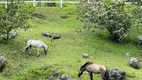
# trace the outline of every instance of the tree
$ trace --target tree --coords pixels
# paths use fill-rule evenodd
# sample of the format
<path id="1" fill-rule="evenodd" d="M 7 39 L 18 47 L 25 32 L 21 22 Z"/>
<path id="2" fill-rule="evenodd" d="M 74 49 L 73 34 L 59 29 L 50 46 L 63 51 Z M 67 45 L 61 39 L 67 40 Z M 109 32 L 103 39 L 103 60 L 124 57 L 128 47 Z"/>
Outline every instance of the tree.
<path id="1" fill-rule="evenodd" d="M 102 30 L 107 29 L 109 33 L 111 38 L 113 39 L 111 40 L 118 41 L 122 41 L 123 36 L 124 37 L 131 27 L 132 23 L 132 18 L 129 14 L 125 13 L 125 8 L 124 10 L 125 4 L 123 3 L 113 3 L 109 4 L 98 2 L 100 3 L 86 4 L 82 3 L 79 8 L 80 8 L 81 13 L 80 16 L 81 16 L 83 21 L 84 21 L 84 26 L 82 27 L 87 28 L 100 28 Z"/>
<path id="2" fill-rule="evenodd" d="M 20 26 L 25 26 L 27 23 L 28 25 L 27 21 L 31 16 L 31 15 L 34 10 L 34 8 L 30 6 L 28 6 L 21 1 L 17 0 L 7 0 L 10 2 L 7 7 L 6 9 L 3 5 L 1 6 L 0 7 L 0 24 L 1 22 L 0 27 L 0 33 L 2 34 L 6 34 L 7 36 L 7 40 L 9 37 L 10 30 L 11 32 L 14 28 L 15 29 Z"/>
<path id="3" fill-rule="evenodd" d="M 132 15 L 134 16 L 136 26 L 142 26 L 142 7 L 138 5 L 137 7 L 136 5 L 136 7 L 133 11 Z"/>

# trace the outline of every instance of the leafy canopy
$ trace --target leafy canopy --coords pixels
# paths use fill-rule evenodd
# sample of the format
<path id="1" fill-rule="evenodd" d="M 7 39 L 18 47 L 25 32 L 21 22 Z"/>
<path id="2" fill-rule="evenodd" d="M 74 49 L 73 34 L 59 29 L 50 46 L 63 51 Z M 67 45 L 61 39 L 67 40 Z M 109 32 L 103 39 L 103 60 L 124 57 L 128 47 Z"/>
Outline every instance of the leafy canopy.
<path id="1" fill-rule="evenodd" d="M 107 4 L 102 2 L 98 2 L 98 3 L 87 4 L 85 3 L 81 3 L 80 7 L 79 5 L 80 11 L 80 16 L 83 22 L 84 22 L 84 26 L 82 27 L 87 28 L 99 28 L 105 30 L 103 29 L 107 29 L 110 34 L 110 35 L 112 39 L 112 40 L 117 41 L 122 41 L 122 39 L 126 34 L 128 32 L 132 25 L 132 18 L 129 14 L 125 13 L 125 9 L 124 8 L 125 4 L 123 3 L 117 3 Z"/>
<path id="2" fill-rule="evenodd" d="M 7 38 L 8 40 L 8 36 L 11 30 L 12 31 L 14 29 L 15 29 L 20 26 L 25 26 L 29 23 L 27 21 L 31 16 L 31 15 L 34 10 L 35 9 L 31 6 L 27 5 L 23 2 L 18 0 L 7 0 L 7 1 L 11 2 L 7 4 L 7 8 L 6 9 L 4 5 L 1 5 L 0 8 L 0 24 L 1 22 L 0 27 L 0 33 L 3 34 L 7 34 Z"/>

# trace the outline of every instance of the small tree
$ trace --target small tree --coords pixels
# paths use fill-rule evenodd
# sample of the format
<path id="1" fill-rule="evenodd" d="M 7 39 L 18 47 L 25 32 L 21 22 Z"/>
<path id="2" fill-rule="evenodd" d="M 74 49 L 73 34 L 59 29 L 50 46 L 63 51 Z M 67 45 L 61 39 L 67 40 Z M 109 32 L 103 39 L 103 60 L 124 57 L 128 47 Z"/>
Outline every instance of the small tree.
<path id="1" fill-rule="evenodd" d="M 92 4 L 82 4 L 80 5 L 81 15 L 82 13 L 81 17 L 83 17 L 84 23 L 84 28 L 94 28 L 107 29 L 110 34 L 111 38 L 116 41 L 122 41 L 123 36 L 124 37 L 131 27 L 132 23 L 132 19 L 129 14 L 125 13 L 124 6 L 126 5 L 123 3 L 114 3 L 110 4 L 100 3 L 96 3 Z"/>
<path id="2" fill-rule="evenodd" d="M 18 1 L 20 0 L 7 0 L 11 2 L 9 3 L 7 8 L 3 7 L 5 6 L 0 6 L 0 24 L 1 22 L 0 27 L 0 33 L 3 34 L 7 34 L 7 40 L 9 37 L 10 30 L 11 32 L 13 28 L 14 29 L 20 26 L 25 26 L 27 24 L 27 20 L 30 18 L 31 14 L 34 10 L 32 7 L 25 5 L 22 1 L 22 3 Z"/>

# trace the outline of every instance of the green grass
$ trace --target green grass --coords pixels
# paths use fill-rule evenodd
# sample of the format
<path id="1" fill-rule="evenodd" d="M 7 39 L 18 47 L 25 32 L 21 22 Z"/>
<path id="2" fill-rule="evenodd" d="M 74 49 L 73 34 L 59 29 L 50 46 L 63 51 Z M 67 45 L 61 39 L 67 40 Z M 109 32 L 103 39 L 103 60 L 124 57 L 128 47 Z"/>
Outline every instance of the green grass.
<path id="1" fill-rule="evenodd" d="M 139 29 L 133 28 L 132 33 L 129 34 L 126 38 L 126 42 L 124 43 L 116 43 L 111 41 L 108 37 L 108 33 L 106 31 L 100 32 L 102 31 L 97 31 L 93 32 L 89 31 L 84 31 L 80 33 L 74 31 L 76 30 L 82 26 L 82 24 L 80 21 L 76 20 L 75 5 L 68 5 L 68 6 L 61 9 L 58 7 L 43 7 L 38 11 L 46 16 L 46 19 L 42 19 L 34 18 L 28 21 L 34 26 L 25 31 L 23 30 L 17 30 L 18 34 L 18 36 L 14 39 L 8 41 L 8 43 L 2 40 L 0 42 L 0 55 L 1 55 L 5 56 L 8 62 L 7 67 L 3 70 L 5 71 L 0 74 L 0 80 L 24 80 L 28 79 L 33 80 L 39 80 L 39 76 L 37 76 L 37 74 L 29 72 L 32 70 L 35 70 L 43 67 L 46 66 L 58 64 L 57 66 L 54 66 L 54 68 L 60 70 L 74 78 L 74 80 L 89 80 L 89 74 L 85 73 L 79 78 L 77 77 L 78 71 L 81 65 L 85 63 L 87 61 L 91 61 L 95 63 L 100 64 L 107 66 L 107 68 L 111 69 L 114 68 L 119 68 L 125 70 L 127 73 L 126 80 L 142 80 L 142 69 L 138 70 L 131 68 L 127 65 L 129 57 L 125 56 L 125 54 L 129 52 L 133 56 L 139 59 L 141 59 L 141 49 L 136 46 L 136 41 L 135 36 L 139 34 L 140 34 L 142 29 Z M 36 53 L 37 49 L 32 47 L 31 51 L 32 55 L 28 57 L 26 53 L 22 53 L 22 51 L 25 46 L 28 39 L 38 39 L 43 41 L 44 42 L 49 46 L 49 50 L 47 55 L 44 55 L 42 52 L 40 57 L 36 57 Z M 54 40 L 52 43 L 50 38 L 43 37 L 41 34 L 43 31 L 56 33 L 60 33 L 62 37 L 62 38 L 58 40 Z M 88 59 L 81 58 L 83 53 L 88 53 L 91 57 Z M 100 75 L 95 74 L 94 77 L 95 80 L 101 80 L 101 79 Z M 62 19 L 61 16 L 65 16 L 64 15 L 70 16 L 66 19 Z M 41 78 L 46 75 L 41 76 Z M 48 80 L 46 79 L 41 79 L 44 80 Z"/>

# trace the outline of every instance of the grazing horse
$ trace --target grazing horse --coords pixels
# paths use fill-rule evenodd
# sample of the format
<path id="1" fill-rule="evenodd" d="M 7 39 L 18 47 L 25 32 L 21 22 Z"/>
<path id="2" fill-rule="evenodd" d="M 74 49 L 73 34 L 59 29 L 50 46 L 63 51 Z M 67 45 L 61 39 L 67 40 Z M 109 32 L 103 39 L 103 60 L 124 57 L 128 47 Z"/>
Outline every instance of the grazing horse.
<path id="1" fill-rule="evenodd" d="M 101 65 L 95 64 L 92 62 L 87 62 L 83 65 L 82 65 L 79 71 L 78 76 L 79 77 L 84 73 L 82 72 L 87 71 L 88 72 L 90 76 L 90 80 L 93 80 L 93 73 L 96 74 L 101 74 L 101 76 L 103 79 L 104 80 L 108 80 L 109 76 L 108 70 L 107 70 L 105 66 Z"/>
<path id="2" fill-rule="evenodd" d="M 47 45 L 43 42 L 39 40 L 31 40 L 31 39 L 27 41 L 27 44 L 23 51 L 26 50 L 26 53 L 33 45 L 33 47 L 37 47 L 38 48 L 37 53 L 37 57 L 41 56 L 40 55 L 39 49 L 42 48 L 44 48 L 45 55 L 46 54 L 48 50 L 48 46 L 45 46 Z"/>

